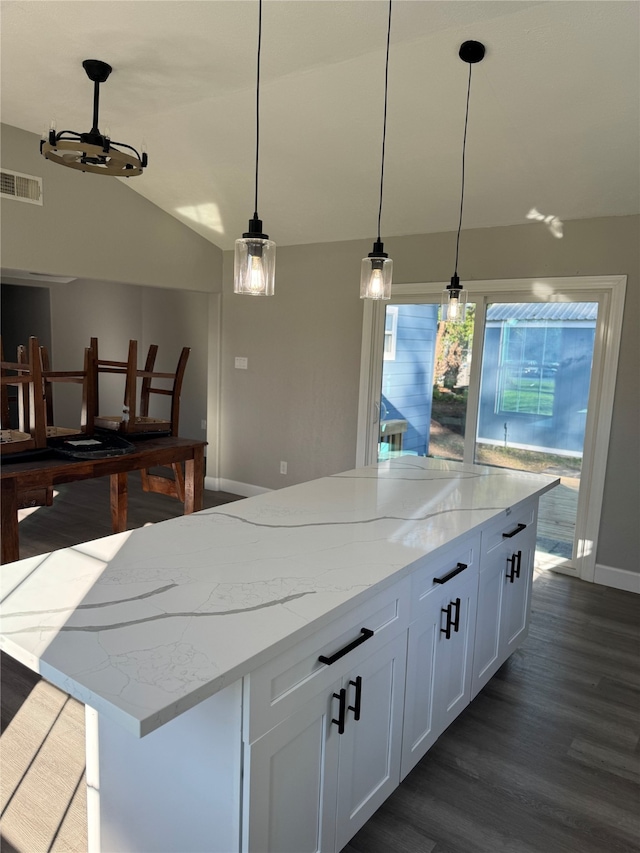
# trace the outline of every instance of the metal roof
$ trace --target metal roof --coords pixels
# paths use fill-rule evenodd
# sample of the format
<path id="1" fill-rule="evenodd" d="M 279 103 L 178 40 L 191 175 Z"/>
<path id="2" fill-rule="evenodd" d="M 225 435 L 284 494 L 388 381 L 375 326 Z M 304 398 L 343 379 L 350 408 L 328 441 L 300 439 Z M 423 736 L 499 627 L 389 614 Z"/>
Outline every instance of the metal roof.
<path id="1" fill-rule="evenodd" d="M 521 320 L 526 321 L 540 320 L 565 321 L 596 321 L 598 304 L 594 302 L 542 302 L 540 303 L 495 303 L 488 306 L 487 313 L 487 321 Z"/>

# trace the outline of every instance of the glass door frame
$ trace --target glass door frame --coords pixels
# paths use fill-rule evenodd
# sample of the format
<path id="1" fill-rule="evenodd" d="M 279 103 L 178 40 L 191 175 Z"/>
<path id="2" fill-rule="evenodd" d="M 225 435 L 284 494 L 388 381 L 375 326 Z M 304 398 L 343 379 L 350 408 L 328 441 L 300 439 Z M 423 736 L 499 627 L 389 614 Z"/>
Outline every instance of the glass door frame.
<path id="1" fill-rule="evenodd" d="M 586 301 L 599 303 L 585 432 L 585 437 L 575 536 L 574 560 L 570 564 L 554 569 L 593 582 L 595 576 L 597 543 L 602 505 L 621 333 L 627 277 L 623 275 L 608 276 L 493 280 L 466 282 L 469 302 L 476 303 L 476 310 L 466 423 L 475 427 L 465 431 L 464 462 L 473 462 L 474 457 L 485 320 L 487 304 L 497 301 L 506 302 Z M 386 305 L 439 301 L 446 282 L 393 285 L 391 303 L 364 301 L 356 460 L 357 467 L 377 462 L 385 313 Z"/>

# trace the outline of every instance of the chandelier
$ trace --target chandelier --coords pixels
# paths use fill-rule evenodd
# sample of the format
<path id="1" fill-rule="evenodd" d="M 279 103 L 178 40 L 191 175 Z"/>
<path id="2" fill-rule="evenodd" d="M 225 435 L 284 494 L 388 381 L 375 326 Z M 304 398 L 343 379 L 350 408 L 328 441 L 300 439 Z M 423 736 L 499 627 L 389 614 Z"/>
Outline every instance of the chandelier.
<path id="1" fill-rule="evenodd" d="M 86 172 L 124 177 L 130 177 L 141 174 L 148 161 L 146 152 L 139 153 L 135 148 L 124 143 L 112 141 L 108 133 L 103 135 L 99 130 L 98 121 L 100 84 L 106 82 L 112 70 L 111 66 L 104 62 L 93 59 L 87 59 L 82 64 L 89 79 L 94 83 L 93 122 L 91 130 L 87 133 L 80 133 L 69 130 L 56 131 L 54 122 L 40 142 L 40 152 L 47 159 L 59 164 Z"/>

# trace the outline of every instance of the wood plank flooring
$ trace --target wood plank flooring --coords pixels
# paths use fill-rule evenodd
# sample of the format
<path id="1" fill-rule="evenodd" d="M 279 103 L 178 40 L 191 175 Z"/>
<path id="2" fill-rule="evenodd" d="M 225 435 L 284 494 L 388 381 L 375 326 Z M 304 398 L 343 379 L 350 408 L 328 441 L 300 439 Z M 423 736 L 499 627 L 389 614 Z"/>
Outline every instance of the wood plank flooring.
<path id="1" fill-rule="evenodd" d="M 345 848 L 343 853 L 640 853 L 640 633 L 638 596 L 547 572 L 535 574 L 531 636 L 452 725 L 382 807 Z M 86 853 L 83 707 L 10 659 L 3 659 L 1 766 L 2 853 Z M 61 487 L 53 507 L 39 509 L 21 523 L 21 552 L 24 557 L 109 534 L 108 482 L 89 481 Z M 132 527 L 181 513 L 180 504 L 160 495 L 145 495 L 130 476 L 130 520 Z M 206 492 L 205 507 L 236 497 Z"/>
<path id="2" fill-rule="evenodd" d="M 534 581 L 532 621 L 529 637 L 345 849 L 343 853 L 541 853 L 637 853 L 640 849 L 640 659 L 639 598 L 634 594 L 590 584 L 562 575 L 538 572 Z"/>

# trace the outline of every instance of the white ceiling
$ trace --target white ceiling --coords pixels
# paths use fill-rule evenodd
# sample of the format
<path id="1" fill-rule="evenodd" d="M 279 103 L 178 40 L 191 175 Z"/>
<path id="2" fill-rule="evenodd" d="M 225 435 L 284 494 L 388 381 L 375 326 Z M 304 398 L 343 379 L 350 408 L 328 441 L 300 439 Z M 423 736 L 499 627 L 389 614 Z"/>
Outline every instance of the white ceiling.
<path id="1" fill-rule="evenodd" d="M 640 212 L 639 89 L 640 65 L 640 4 L 636 2 L 528 2 L 524 0 L 394 0 L 390 58 L 388 126 L 382 237 L 455 230 L 459 208 L 461 149 L 468 68 L 456 55 L 462 40 L 479 39 L 488 47 L 485 61 L 474 67 L 468 135 L 464 228 L 525 223 L 532 208 L 561 220 Z M 90 130 L 93 89 L 80 64 L 85 57 L 110 63 L 115 71 L 101 90 L 100 128 L 109 127 L 113 138 L 138 146 L 144 140 L 151 161 L 144 175 L 127 181 L 129 186 L 222 248 L 231 248 L 253 213 L 257 0 L 2 0 L 2 121 L 39 134 L 54 116 L 59 129 Z M 264 0 L 259 213 L 271 238 L 281 245 L 375 237 L 378 203 L 387 7 L 384 0 Z"/>

